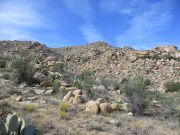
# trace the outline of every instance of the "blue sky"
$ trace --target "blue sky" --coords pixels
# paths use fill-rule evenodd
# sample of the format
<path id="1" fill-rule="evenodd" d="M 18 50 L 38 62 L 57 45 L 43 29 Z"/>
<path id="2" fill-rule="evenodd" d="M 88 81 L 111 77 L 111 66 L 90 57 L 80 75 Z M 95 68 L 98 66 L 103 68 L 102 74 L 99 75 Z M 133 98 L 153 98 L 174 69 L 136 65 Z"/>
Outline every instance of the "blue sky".
<path id="1" fill-rule="evenodd" d="M 57 47 L 79 45 L 97 41 L 104 41 L 116 47 L 131 46 L 137 49 L 146 49 L 155 47 L 157 45 L 163 45 L 172 44 L 180 47 L 180 0 L 0 0 L 0 40 L 35 40 L 46 44 L 50 47 Z"/>

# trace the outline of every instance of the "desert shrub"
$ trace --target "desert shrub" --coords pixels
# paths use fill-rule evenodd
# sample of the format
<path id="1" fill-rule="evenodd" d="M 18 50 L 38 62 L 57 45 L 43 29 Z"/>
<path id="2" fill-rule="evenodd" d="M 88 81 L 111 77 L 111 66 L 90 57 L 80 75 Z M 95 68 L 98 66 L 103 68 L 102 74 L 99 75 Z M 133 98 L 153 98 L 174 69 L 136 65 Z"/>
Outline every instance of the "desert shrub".
<path id="1" fill-rule="evenodd" d="M 179 116 L 179 113 L 175 106 L 174 99 L 170 97 L 168 97 L 159 92 L 155 91 L 148 91 L 146 87 L 149 85 L 149 81 L 146 80 L 142 77 L 138 77 L 136 78 L 135 78 L 126 82 L 124 86 L 124 90 L 131 104 L 131 109 L 135 116 L 136 115 L 144 115 L 155 116 L 169 117 L 175 117 Z"/>
<path id="2" fill-rule="evenodd" d="M 161 59 L 160 55 L 156 54 L 155 53 L 152 57 L 151 55 L 151 59 L 156 60 L 157 60 Z"/>
<path id="3" fill-rule="evenodd" d="M 144 82 L 144 85 L 147 86 L 151 84 L 151 83 L 150 79 L 146 79 Z"/>
<path id="4" fill-rule="evenodd" d="M 75 78 L 73 83 L 75 84 L 73 85 L 80 89 L 82 89 L 81 86 L 82 88 L 81 83 L 81 82 L 79 78 Z"/>
<path id="5" fill-rule="evenodd" d="M 177 61 L 180 61 L 180 57 L 174 59 Z"/>
<path id="6" fill-rule="evenodd" d="M 137 58 L 144 59 L 150 59 L 152 57 L 149 55 L 143 55 L 145 56 L 140 56 Z"/>
<path id="7" fill-rule="evenodd" d="M 69 109 L 70 111 L 71 105 L 67 103 L 62 102 L 64 103 L 60 103 L 59 106 L 59 110 L 60 108 L 59 114 L 61 117 L 62 118 L 68 118 L 69 114 Z"/>
<path id="8" fill-rule="evenodd" d="M 63 64 L 61 63 L 54 63 L 52 66 L 52 67 L 51 71 L 54 72 L 62 73 L 63 71 Z"/>
<path id="9" fill-rule="evenodd" d="M 34 80 L 33 78 L 34 72 L 35 71 L 33 65 L 30 63 L 29 58 L 30 57 L 18 57 L 20 58 L 16 58 L 12 63 L 12 67 L 14 71 L 14 73 L 13 71 L 15 77 L 17 78 L 19 83 L 21 83 L 26 82 L 28 86 L 29 85 L 32 85 Z"/>
<path id="10" fill-rule="evenodd" d="M 180 82 L 167 82 L 165 85 L 166 89 L 166 92 L 176 92 L 180 91 Z"/>
<path id="11" fill-rule="evenodd" d="M 92 93 L 91 89 L 93 85 L 93 80 L 84 80 L 82 83 L 82 89 L 88 97 L 92 97 Z"/>
<path id="12" fill-rule="evenodd" d="M 69 114 L 68 112 L 59 111 L 59 113 L 60 117 L 66 119 L 64 118 L 68 118 Z"/>
<path id="13" fill-rule="evenodd" d="M 164 55 L 160 58 L 167 60 L 165 59 L 170 59 L 168 60 L 173 59 L 175 59 L 169 54 L 165 54 L 167 55 Z"/>
<path id="14" fill-rule="evenodd" d="M 71 105 L 67 103 L 63 103 L 65 102 L 61 103 L 60 102 L 59 107 L 60 111 L 67 112 L 68 112 L 71 107 Z"/>
<path id="15" fill-rule="evenodd" d="M 49 73 L 47 68 L 43 68 L 41 71 L 41 73 L 47 77 Z"/>
<path id="16" fill-rule="evenodd" d="M 75 84 L 73 85 L 80 89 L 82 89 L 82 90 L 88 97 L 92 97 L 92 91 L 91 91 L 94 81 L 93 77 L 94 73 L 95 72 L 89 71 L 88 71 L 81 73 L 82 74 L 76 76 L 73 83 Z"/>
<path id="17" fill-rule="evenodd" d="M 0 68 L 5 68 L 6 64 L 6 61 L 5 60 L 1 60 L 0 58 Z"/>
<path id="18" fill-rule="evenodd" d="M 37 105 L 32 104 L 28 104 L 23 107 L 23 108 L 25 111 L 32 112 L 36 110 L 37 110 Z"/>
<path id="19" fill-rule="evenodd" d="M 52 84 L 53 90 L 53 92 L 57 93 L 59 90 L 59 88 L 61 85 L 59 81 L 60 80 L 54 80 Z"/>
<path id="20" fill-rule="evenodd" d="M 11 73 L 6 72 L 4 73 L 3 74 L 3 79 L 7 80 L 11 79 Z"/>
<path id="21" fill-rule="evenodd" d="M 64 70 L 62 75 L 61 76 L 62 80 L 64 80 L 68 82 L 69 83 L 73 84 L 75 76 L 75 74 Z"/>
<path id="22" fill-rule="evenodd" d="M 119 85 L 117 80 L 113 79 L 102 79 L 102 84 L 106 89 L 111 90 L 118 90 L 119 89 Z"/>
<path id="23" fill-rule="evenodd" d="M 147 97 L 148 93 L 146 89 L 145 79 L 142 77 L 139 77 L 132 79 L 126 82 L 124 86 L 124 89 L 127 96 L 132 106 L 132 112 L 136 115 L 142 115 L 144 111 L 148 104 L 148 100 Z"/>

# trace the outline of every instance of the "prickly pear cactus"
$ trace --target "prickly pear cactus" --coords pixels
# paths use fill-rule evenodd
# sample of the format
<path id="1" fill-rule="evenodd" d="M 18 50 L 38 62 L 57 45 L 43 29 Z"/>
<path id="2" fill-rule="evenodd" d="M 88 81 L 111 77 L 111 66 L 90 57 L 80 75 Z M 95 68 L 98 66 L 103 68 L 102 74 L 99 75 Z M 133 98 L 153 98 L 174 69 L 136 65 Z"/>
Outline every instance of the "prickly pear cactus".
<path id="1" fill-rule="evenodd" d="M 9 132 L 14 133 L 12 132 L 16 132 L 16 130 L 17 130 L 19 126 L 18 119 L 17 115 L 13 114 L 14 115 L 8 115 L 6 119 L 6 126 Z"/>
<path id="2" fill-rule="evenodd" d="M 4 123 L 4 122 L 0 120 L 0 135 L 40 135 L 40 134 L 39 130 L 35 128 L 31 125 L 26 125 L 25 121 L 23 121 L 25 120 L 19 117 L 15 114 L 9 115 L 11 114 L 9 114 L 6 119 L 6 123 Z"/>
<path id="3" fill-rule="evenodd" d="M 0 120 L 0 135 L 7 135 L 7 130 L 4 122 Z"/>

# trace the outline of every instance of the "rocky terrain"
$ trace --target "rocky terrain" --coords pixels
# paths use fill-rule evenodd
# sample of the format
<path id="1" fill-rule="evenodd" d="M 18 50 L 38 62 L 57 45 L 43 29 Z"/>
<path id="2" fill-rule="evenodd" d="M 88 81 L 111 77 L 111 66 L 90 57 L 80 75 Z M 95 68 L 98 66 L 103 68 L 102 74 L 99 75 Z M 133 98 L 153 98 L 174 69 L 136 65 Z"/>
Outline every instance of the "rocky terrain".
<path id="1" fill-rule="evenodd" d="M 0 41 L 0 107 L 0 118 L 4 120 L 8 113 L 16 112 L 28 122 L 39 128 L 42 134 L 49 135 L 132 135 L 136 134 L 141 135 L 180 135 L 180 91 L 179 87 L 180 81 L 180 50 L 175 46 L 167 45 L 169 46 L 158 47 L 148 50 L 135 50 L 131 47 L 117 48 L 111 46 L 104 42 L 98 42 L 89 44 L 82 46 L 55 48 L 50 48 L 37 42 L 27 41 Z M 157 100 L 158 95 L 148 101 L 156 112 L 147 111 L 140 117 L 133 110 L 133 105 L 124 89 L 125 83 L 136 77 L 143 77 L 147 83 L 146 91 L 155 91 L 160 93 L 168 99 L 173 99 L 173 103 L 168 105 L 173 108 L 164 107 L 163 103 L 166 105 L 171 102 L 164 100 Z M 172 83 L 171 87 L 172 92 L 167 92 L 167 83 Z M 13 63 L 17 63 L 18 57 L 20 61 L 21 66 L 13 66 Z M 24 69 L 20 68 L 24 66 L 23 59 L 26 64 L 31 64 Z M 17 71 L 21 72 L 24 70 L 23 74 L 17 76 Z M 164 116 L 165 111 L 169 115 Z M 169 114 L 169 110 L 174 111 Z M 128 86 L 132 86 L 130 82 Z M 26 73 L 26 68 L 29 71 Z M 32 65 L 33 70 L 30 69 Z M 173 118 L 168 117 L 173 116 Z"/>
<path id="2" fill-rule="evenodd" d="M 85 46 L 59 48 L 58 52 L 64 56 L 64 62 L 67 64 L 67 68 L 71 71 L 75 73 L 85 71 L 89 69 L 95 70 L 97 75 L 100 76 L 117 79 L 121 82 L 125 78 L 131 78 L 137 76 L 144 76 L 150 79 L 154 86 L 154 90 L 163 90 L 162 86 L 166 81 L 170 81 L 172 80 L 176 81 L 180 81 L 179 74 L 180 66 L 179 58 L 180 56 L 180 50 L 178 50 L 176 46 L 157 47 L 153 49 L 149 50 L 143 50 L 141 51 L 130 48 L 115 48 L 103 42 L 98 42 L 100 43 L 95 43 L 89 44 Z"/>

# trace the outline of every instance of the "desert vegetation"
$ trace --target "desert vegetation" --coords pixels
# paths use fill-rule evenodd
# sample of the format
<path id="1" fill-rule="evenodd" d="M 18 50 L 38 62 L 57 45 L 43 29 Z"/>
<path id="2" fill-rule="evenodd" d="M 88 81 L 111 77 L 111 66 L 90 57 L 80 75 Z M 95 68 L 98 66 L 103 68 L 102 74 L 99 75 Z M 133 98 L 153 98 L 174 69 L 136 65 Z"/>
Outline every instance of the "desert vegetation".
<path id="1" fill-rule="evenodd" d="M 23 42 L 21 47 L 21 42 L 5 42 L 9 47 L 0 46 L 6 53 L 8 50 L 8 55 L 2 53 L 0 57 L 0 135 L 7 135 L 11 134 L 18 135 L 32 135 L 36 134 L 51 135 L 132 135 L 136 134 L 141 135 L 179 135 L 180 131 L 180 93 L 179 70 L 179 58 L 173 54 L 180 52 L 177 48 L 171 47 L 172 52 L 166 52 L 164 48 L 157 48 L 152 51 L 137 51 L 131 48 L 114 48 L 103 42 L 94 43 L 84 46 L 68 48 L 52 49 L 43 46 L 39 43 L 33 42 Z M 133 56 L 126 55 L 127 52 Z"/>

